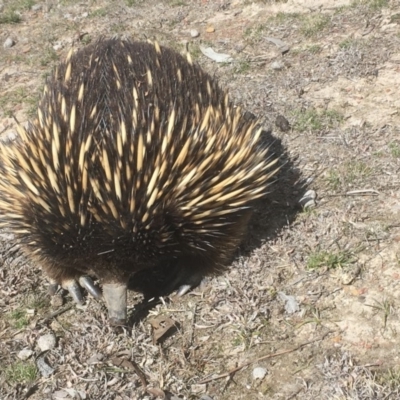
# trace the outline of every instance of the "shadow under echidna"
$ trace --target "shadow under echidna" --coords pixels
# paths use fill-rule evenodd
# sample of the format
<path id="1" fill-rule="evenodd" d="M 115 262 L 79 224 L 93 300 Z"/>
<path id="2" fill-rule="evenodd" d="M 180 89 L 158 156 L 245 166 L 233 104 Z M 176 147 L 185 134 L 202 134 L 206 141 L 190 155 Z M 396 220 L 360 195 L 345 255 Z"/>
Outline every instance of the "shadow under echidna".
<path id="1" fill-rule="evenodd" d="M 174 268 L 180 273 L 168 283 L 166 289 L 182 284 L 178 293 L 182 294 L 198 283 L 202 276 L 222 271 L 240 243 L 246 230 L 254 203 L 266 195 L 271 179 L 277 170 L 277 159 L 271 158 L 269 148 L 260 138 L 262 131 L 256 120 L 246 117 L 244 112 L 230 103 L 227 95 L 212 78 L 190 60 L 169 49 L 153 44 L 112 39 L 99 41 L 74 53 L 70 52 L 65 62 L 61 63 L 47 82 L 36 119 L 27 128 L 19 127 L 17 141 L 0 147 L 0 225 L 16 235 L 28 257 L 34 258 L 47 274 L 52 292 L 60 285 L 69 291 L 76 302 L 82 302 L 81 286 L 98 298 L 104 297 L 108 310 L 110 323 L 117 325 L 126 324 L 127 283 L 142 271 Z M 93 278 L 99 280 L 103 292 L 93 283 Z"/>

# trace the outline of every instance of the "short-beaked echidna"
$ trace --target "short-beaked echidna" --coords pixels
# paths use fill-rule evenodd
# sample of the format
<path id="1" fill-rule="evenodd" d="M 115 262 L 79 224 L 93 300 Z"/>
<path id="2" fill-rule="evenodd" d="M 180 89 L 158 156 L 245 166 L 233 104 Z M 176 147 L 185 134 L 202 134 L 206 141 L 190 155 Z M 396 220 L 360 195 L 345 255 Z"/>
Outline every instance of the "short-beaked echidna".
<path id="1" fill-rule="evenodd" d="M 111 322 L 115 324 L 125 323 L 127 282 L 133 273 L 159 265 L 175 263 L 185 272 L 202 275 L 220 270 L 229 260 L 238 245 L 247 226 L 251 207 L 255 200 L 265 195 L 269 180 L 276 170 L 267 148 L 260 140 L 261 129 L 256 121 L 246 118 L 243 111 L 231 104 L 225 91 L 221 90 L 216 82 L 189 58 L 156 44 L 104 38 L 76 52 L 71 51 L 47 81 L 36 119 L 25 128 L 18 126 L 18 139 L 10 145 L 2 145 L 0 152 L 0 226 L 8 228 L 20 241 L 25 252 L 39 263 L 48 275 L 53 287 L 58 284 L 70 291 L 75 301 L 82 301 L 79 284 L 98 298 L 102 294 L 90 278 L 97 278 L 102 286 Z"/>

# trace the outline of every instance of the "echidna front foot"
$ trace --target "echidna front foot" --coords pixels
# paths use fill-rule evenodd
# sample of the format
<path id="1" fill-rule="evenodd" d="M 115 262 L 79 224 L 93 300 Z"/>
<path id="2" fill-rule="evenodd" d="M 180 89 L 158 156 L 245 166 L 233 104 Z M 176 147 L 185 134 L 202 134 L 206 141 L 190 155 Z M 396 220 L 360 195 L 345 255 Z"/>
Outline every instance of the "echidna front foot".
<path id="1" fill-rule="evenodd" d="M 61 287 L 69 292 L 75 303 L 79 304 L 83 304 L 84 300 L 81 289 L 82 288 L 86 289 L 92 296 L 99 300 L 102 299 L 102 294 L 100 288 L 95 285 L 92 279 L 88 276 L 81 276 L 78 281 L 70 278 L 62 280 Z M 55 281 L 51 280 L 48 288 L 50 295 L 55 295 L 58 289 L 59 285 Z"/>
<path id="2" fill-rule="evenodd" d="M 174 291 L 177 287 L 176 294 L 179 297 L 181 297 L 188 293 L 191 290 L 199 286 L 201 283 L 204 277 L 203 273 L 200 271 L 196 271 L 188 273 L 188 269 L 182 269 L 171 283 L 169 287 L 170 291 Z"/>

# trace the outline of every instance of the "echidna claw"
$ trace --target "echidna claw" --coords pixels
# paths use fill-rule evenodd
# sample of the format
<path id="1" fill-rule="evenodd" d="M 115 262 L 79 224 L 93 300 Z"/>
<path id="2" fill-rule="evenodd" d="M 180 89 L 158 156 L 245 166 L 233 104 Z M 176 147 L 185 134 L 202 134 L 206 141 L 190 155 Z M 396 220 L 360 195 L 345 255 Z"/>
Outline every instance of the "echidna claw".
<path id="1" fill-rule="evenodd" d="M 177 291 L 176 294 L 178 297 L 182 297 L 183 296 L 187 293 L 192 289 L 192 285 L 186 284 L 185 285 L 181 285 Z"/>
<path id="2" fill-rule="evenodd" d="M 77 282 L 74 280 L 70 280 L 66 282 L 63 282 L 63 285 L 62 285 L 64 289 L 68 290 L 68 291 L 73 299 L 77 304 L 84 304 L 84 300 L 82 294 L 81 289 Z"/>
<path id="3" fill-rule="evenodd" d="M 100 300 L 103 298 L 102 293 L 99 287 L 95 285 L 92 279 L 88 276 L 82 276 L 79 278 L 79 282 L 80 286 L 87 290 L 92 296 L 98 300 Z"/>
<path id="4" fill-rule="evenodd" d="M 54 296 L 57 292 L 59 288 L 59 285 L 56 283 L 50 283 L 48 286 L 48 291 L 50 295 L 50 296 Z"/>

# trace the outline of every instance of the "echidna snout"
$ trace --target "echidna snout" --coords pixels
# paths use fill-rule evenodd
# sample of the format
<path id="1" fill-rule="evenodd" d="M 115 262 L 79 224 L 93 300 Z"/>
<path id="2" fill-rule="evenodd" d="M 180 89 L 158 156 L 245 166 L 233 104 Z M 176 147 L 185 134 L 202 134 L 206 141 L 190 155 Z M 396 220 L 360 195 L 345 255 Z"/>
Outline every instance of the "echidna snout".
<path id="1" fill-rule="evenodd" d="M 228 96 L 210 76 L 193 63 L 170 49 L 154 44 L 113 39 L 99 41 L 69 55 L 57 68 L 47 82 L 36 118 L 28 128 L 18 127 L 19 136 L 15 142 L 0 149 L 0 227 L 6 227 L 18 237 L 26 254 L 35 259 L 48 275 L 54 289 L 56 284 L 68 289 L 76 302 L 84 301 L 79 287 L 85 287 L 94 297 L 101 298 L 101 292 L 91 278 L 100 280 L 110 319 L 115 324 L 126 323 L 126 289 L 129 278 L 145 271 L 155 271 L 155 279 L 149 282 L 152 287 L 162 271 L 172 276 L 172 266 L 191 282 L 179 292 L 184 292 L 201 276 L 223 270 L 245 233 L 253 203 L 266 194 L 270 179 L 276 172 L 276 161 L 270 158 L 267 147 L 260 138 L 261 130 L 257 122 L 244 117 L 244 113 L 230 102 Z M 172 278 L 170 284 L 180 281 Z"/>

